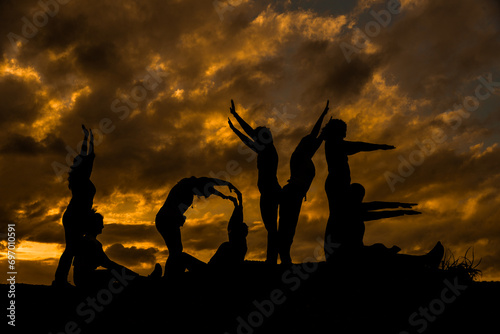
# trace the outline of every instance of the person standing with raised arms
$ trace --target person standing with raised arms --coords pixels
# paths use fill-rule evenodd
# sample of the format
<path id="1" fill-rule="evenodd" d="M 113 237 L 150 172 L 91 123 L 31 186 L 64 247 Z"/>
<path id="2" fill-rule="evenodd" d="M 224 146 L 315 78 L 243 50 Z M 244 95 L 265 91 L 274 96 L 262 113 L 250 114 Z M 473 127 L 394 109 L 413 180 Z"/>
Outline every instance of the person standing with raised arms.
<path id="1" fill-rule="evenodd" d="M 278 255 L 278 232 L 277 228 L 278 220 L 278 210 L 282 190 L 277 178 L 277 173 L 279 157 L 273 142 L 272 134 L 269 128 L 261 126 L 253 128 L 240 117 L 236 112 L 233 100 L 231 100 L 230 112 L 236 119 L 244 131 L 247 135 L 244 134 L 235 127 L 229 118 L 228 120 L 229 126 L 237 136 L 241 139 L 244 144 L 257 153 L 257 161 L 258 177 L 257 184 L 260 194 L 260 206 L 261 216 L 265 227 L 268 233 L 266 262 L 272 264 L 276 264 Z"/>
<path id="2" fill-rule="evenodd" d="M 290 252 L 303 201 L 308 191 L 315 176 L 315 167 L 312 158 L 323 142 L 323 138 L 320 134 L 321 125 L 329 109 L 329 101 L 327 101 L 326 107 L 322 113 L 309 134 L 302 138 L 291 156 L 290 163 L 290 178 L 287 184 L 283 187 L 280 207 L 279 212 L 279 228 L 278 232 L 279 238 L 279 252 L 282 265 L 288 265 L 292 263 Z"/>
<path id="3" fill-rule="evenodd" d="M 91 219 L 94 212 L 92 211 L 93 201 L 96 191 L 96 189 L 90 178 L 92 171 L 95 157 L 94 148 L 94 139 L 92 131 L 87 129 L 83 124 L 82 129 L 84 133 L 84 137 L 80 153 L 74 160 L 69 173 L 68 182 L 68 187 L 71 191 L 72 197 L 63 215 L 62 219 L 65 235 L 65 240 L 66 246 L 59 260 L 58 266 L 55 273 L 55 279 L 52 284 L 57 287 L 61 287 L 70 286 L 67 279 L 76 250 L 79 241 L 86 231 L 87 220 Z"/>

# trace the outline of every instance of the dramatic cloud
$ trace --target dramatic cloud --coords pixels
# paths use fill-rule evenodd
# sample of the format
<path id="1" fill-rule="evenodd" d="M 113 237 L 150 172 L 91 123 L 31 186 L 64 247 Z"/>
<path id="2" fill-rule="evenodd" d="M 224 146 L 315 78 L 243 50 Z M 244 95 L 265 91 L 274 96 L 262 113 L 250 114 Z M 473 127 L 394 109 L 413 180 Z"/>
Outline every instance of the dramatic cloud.
<path id="1" fill-rule="evenodd" d="M 393 144 L 397 150 L 359 154 L 349 158 L 353 180 L 366 186 L 366 200 L 418 202 L 423 215 L 367 223 L 365 242 L 400 246 L 405 253 L 420 254 L 430 249 L 439 240 L 459 257 L 473 246 L 485 279 L 500 279 L 500 202 L 500 64 L 497 57 L 500 46 L 500 4 L 492 0 L 474 2 L 402 0 L 400 6 L 393 0 L 323 1 L 219 1 L 218 8 L 210 1 L 70 1 L 66 4 L 47 0 L 52 5 L 44 9 L 37 0 L 5 1 L 0 4 L 0 96 L 4 104 L 0 111 L 0 214 L 3 225 L 15 222 L 24 282 L 49 284 L 64 245 L 64 231 L 60 220 L 71 195 L 66 183 L 68 168 L 80 148 L 82 123 L 96 131 L 96 157 L 92 179 L 97 188 L 94 204 L 106 219 L 103 234 L 98 237 L 111 257 L 145 275 L 156 261 L 163 264 L 169 252 L 153 221 L 173 184 L 190 175 L 227 178 L 243 192 L 245 220 L 249 227 L 247 260 L 264 260 L 267 235 L 260 218 L 255 154 L 246 149 L 227 126 L 231 98 L 242 116 L 252 124 L 270 126 L 280 158 L 278 178 L 283 186 L 289 178 L 289 157 L 302 137 L 308 133 L 329 99 L 332 117 L 343 118 L 348 125 L 348 140 Z M 234 205 L 219 198 L 196 199 L 182 230 L 185 250 L 206 262 L 227 238 L 227 224 Z M 314 158 L 317 173 L 302 210 L 292 251 L 294 262 L 317 256 L 329 213 L 324 188 L 327 168 L 322 147 Z"/>

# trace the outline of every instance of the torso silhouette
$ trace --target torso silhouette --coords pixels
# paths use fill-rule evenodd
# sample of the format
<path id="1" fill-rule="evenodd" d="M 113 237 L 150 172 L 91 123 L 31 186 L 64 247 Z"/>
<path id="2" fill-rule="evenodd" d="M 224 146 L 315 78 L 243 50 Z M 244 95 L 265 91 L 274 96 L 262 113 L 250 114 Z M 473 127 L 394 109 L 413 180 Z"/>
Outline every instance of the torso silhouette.
<path id="1" fill-rule="evenodd" d="M 93 164 L 96 154 L 92 153 L 87 156 L 79 156 L 81 159 L 80 164 L 74 167 L 71 172 L 69 179 L 69 188 L 71 189 L 72 195 L 68 208 L 69 208 L 83 212 L 90 211 L 93 205 L 93 200 L 96 193 L 96 189 L 90 178 Z"/>
<path id="2" fill-rule="evenodd" d="M 279 159 L 277 151 L 273 143 L 269 143 L 271 144 L 264 145 L 264 148 L 258 152 L 257 160 L 258 178 L 258 186 L 259 190 L 266 189 L 273 186 L 279 185 L 277 178 L 277 172 Z"/>
<path id="3" fill-rule="evenodd" d="M 96 238 L 86 235 L 82 237 L 73 263 L 76 270 L 88 273 L 96 269 L 103 264 L 104 259 L 103 255 L 105 254 L 102 245 Z"/>
<path id="4" fill-rule="evenodd" d="M 309 135 L 302 138 L 302 139 L 291 156 L 290 163 L 290 172 L 291 174 L 289 183 L 295 185 L 301 194 L 305 196 L 315 176 L 315 167 L 312 159 L 312 155 L 315 151 L 316 142 L 321 140 L 314 137 L 314 136 Z"/>
<path id="5" fill-rule="evenodd" d="M 189 207 L 193 204 L 194 195 L 202 195 L 204 186 L 203 184 L 200 189 L 200 182 L 198 178 L 194 177 L 186 178 L 179 181 L 170 191 L 164 204 L 156 216 L 168 216 L 168 222 L 176 223 L 180 226 L 184 225 L 185 218 L 184 214 Z"/>
<path id="6" fill-rule="evenodd" d="M 328 232 L 331 236 L 332 242 L 339 243 L 341 248 L 358 248 L 363 246 L 363 239 L 365 230 L 364 217 L 364 210 L 361 203 L 353 198 L 350 194 L 346 194 L 347 199 L 343 203 L 343 207 L 333 213 L 333 219 L 329 221 L 328 228 Z"/>

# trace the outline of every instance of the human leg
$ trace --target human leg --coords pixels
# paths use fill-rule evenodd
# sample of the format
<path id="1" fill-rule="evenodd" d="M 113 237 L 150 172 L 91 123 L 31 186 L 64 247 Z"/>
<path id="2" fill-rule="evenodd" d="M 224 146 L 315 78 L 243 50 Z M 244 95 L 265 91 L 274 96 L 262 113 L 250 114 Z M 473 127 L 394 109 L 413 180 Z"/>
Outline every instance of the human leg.
<path id="1" fill-rule="evenodd" d="M 78 242 L 81 236 L 80 232 L 77 228 L 78 224 L 72 220 L 70 216 L 65 214 L 63 217 L 63 224 L 65 232 L 65 249 L 60 257 L 58 265 L 55 274 L 55 281 L 52 283 L 55 285 L 68 285 L 67 281 L 72 262 L 76 252 Z"/>
<path id="2" fill-rule="evenodd" d="M 299 193 L 289 184 L 283 188 L 282 199 L 279 212 L 280 216 L 278 233 L 279 253 L 282 264 L 291 264 L 292 261 L 290 252 L 298 221 L 303 198 L 302 194 Z"/>
<path id="3" fill-rule="evenodd" d="M 278 213 L 279 199 L 275 195 L 263 193 L 261 192 L 260 202 L 260 206 L 261 214 L 263 222 L 268 234 L 267 237 L 267 253 L 266 262 L 273 264 L 276 264 L 278 255 L 278 227 L 277 229 Z"/>

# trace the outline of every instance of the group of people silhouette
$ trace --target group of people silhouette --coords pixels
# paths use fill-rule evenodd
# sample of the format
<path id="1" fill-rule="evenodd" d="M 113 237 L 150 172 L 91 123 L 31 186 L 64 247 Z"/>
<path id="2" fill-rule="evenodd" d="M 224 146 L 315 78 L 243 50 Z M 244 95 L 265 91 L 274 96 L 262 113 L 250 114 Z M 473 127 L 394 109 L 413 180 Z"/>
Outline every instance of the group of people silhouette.
<path id="1" fill-rule="evenodd" d="M 381 202 L 362 202 L 366 191 L 361 184 L 351 182 L 348 156 L 361 152 L 395 149 L 395 146 L 346 141 L 347 127 L 343 120 L 330 118 L 326 125 L 320 129 L 329 110 L 329 101 L 309 134 L 302 138 L 290 157 L 290 178 L 282 188 L 277 177 L 279 157 L 273 139 L 271 130 L 265 126 L 251 127 L 237 112 L 232 99 L 230 113 L 244 131 L 240 132 L 228 118 L 229 126 L 245 145 L 257 153 L 257 165 L 258 173 L 257 186 L 260 193 L 260 212 L 267 234 L 266 264 L 277 265 L 279 256 L 282 266 L 288 266 L 293 263 L 290 253 L 302 205 L 316 173 L 312 159 L 324 140 L 328 175 L 325 186 L 329 207 L 329 214 L 325 234 L 325 261 L 330 264 L 355 263 L 366 261 L 388 260 L 395 264 L 438 267 L 445 250 L 439 241 L 428 254 L 420 256 L 398 254 L 400 248 L 396 246 L 389 248 L 381 244 L 365 246 L 363 242 L 366 221 L 399 216 L 421 214 L 411 208 L 417 203 Z M 171 190 L 155 218 L 156 228 L 164 239 L 169 253 L 165 266 L 164 277 L 174 277 L 187 271 L 198 272 L 206 270 L 230 270 L 244 263 L 247 247 L 248 226 L 244 223 L 242 193 L 230 182 L 214 178 L 194 176 L 180 180 Z M 60 258 L 53 285 L 60 287 L 71 286 L 67 279 L 73 262 L 74 282 L 77 286 L 90 287 L 107 284 L 112 277 L 112 270 L 122 270 L 140 280 L 159 279 L 163 272 L 161 265 L 157 264 L 151 274 L 145 278 L 108 258 L 97 238 L 104 228 L 103 217 L 92 207 L 97 188 L 90 179 L 95 158 L 93 133 L 83 125 L 84 138 L 80 154 L 74 159 L 68 179 L 72 197 L 62 217 L 65 234 L 66 247 Z M 180 229 L 186 221 L 185 213 L 193 204 L 194 196 L 207 197 L 215 195 L 234 203 L 234 209 L 228 224 L 228 241 L 221 244 L 209 262 L 205 263 L 184 252 Z M 226 186 L 236 197 L 223 194 L 214 187 Z M 332 243 L 336 245 L 333 253 L 329 247 Z M 398 208 L 402 210 L 379 210 Z"/>

